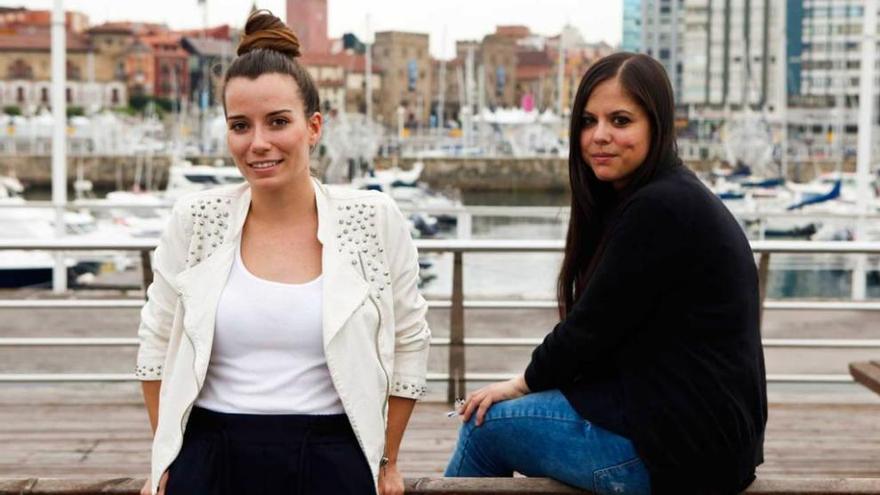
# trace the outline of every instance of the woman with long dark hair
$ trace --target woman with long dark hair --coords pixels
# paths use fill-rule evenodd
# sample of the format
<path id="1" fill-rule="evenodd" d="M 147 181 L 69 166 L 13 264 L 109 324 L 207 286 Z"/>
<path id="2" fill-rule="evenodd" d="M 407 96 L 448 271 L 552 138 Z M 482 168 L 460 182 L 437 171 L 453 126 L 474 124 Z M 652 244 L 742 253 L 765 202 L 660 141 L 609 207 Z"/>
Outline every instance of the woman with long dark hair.
<path id="1" fill-rule="evenodd" d="M 759 330 L 759 303 L 756 267 L 747 239 L 725 206 L 679 160 L 675 141 L 673 92 L 662 65 L 644 54 L 617 53 L 597 61 L 582 78 L 571 113 L 569 170 L 572 193 L 570 221 L 557 292 L 560 322 L 534 351 L 525 373 L 508 381 L 493 384 L 471 393 L 460 411 L 464 421 L 457 447 L 447 469 L 446 476 L 546 476 L 598 493 L 736 493 L 748 487 L 763 456 L 763 437 L 767 415 L 765 372 Z"/>

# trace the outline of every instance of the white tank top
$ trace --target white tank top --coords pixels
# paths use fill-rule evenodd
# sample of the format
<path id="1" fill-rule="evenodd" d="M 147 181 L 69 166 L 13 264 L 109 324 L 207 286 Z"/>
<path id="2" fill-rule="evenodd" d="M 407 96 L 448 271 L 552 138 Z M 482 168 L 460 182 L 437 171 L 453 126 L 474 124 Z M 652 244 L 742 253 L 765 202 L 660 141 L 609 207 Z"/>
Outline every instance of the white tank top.
<path id="1" fill-rule="evenodd" d="M 339 396 L 331 380 L 323 348 L 322 313 L 322 276 L 303 284 L 288 284 L 264 280 L 250 273 L 242 262 L 239 244 L 231 271 L 217 308 L 213 346 L 205 382 L 195 405 L 218 412 L 257 414 L 338 414 L 344 412 Z"/>

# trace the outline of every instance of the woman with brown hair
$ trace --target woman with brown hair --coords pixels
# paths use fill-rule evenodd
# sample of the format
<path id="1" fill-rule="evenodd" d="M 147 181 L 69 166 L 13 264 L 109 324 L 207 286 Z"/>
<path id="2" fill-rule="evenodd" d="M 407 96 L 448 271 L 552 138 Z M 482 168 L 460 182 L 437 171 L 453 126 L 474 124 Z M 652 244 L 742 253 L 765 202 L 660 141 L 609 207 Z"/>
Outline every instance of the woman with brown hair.
<path id="1" fill-rule="evenodd" d="M 398 448 L 415 401 L 424 394 L 430 333 L 425 318 L 427 306 L 418 291 L 418 260 L 406 221 L 392 200 L 381 193 L 328 187 L 310 177 L 309 154 L 320 138 L 322 125 L 317 88 L 306 70 L 297 61 L 300 51 L 296 35 L 275 16 L 262 10 L 249 17 L 237 56 L 225 73 L 223 96 L 229 153 L 246 180 L 243 184 L 200 192 L 178 200 L 155 254 L 154 277 L 142 315 L 137 369 L 154 433 L 151 478 L 141 493 L 174 495 L 225 494 L 402 494 L 404 482 L 397 468 Z"/>
<path id="2" fill-rule="evenodd" d="M 572 108 L 569 168 L 572 199 L 565 254 L 558 281 L 559 323 L 535 350 L 525 373 L 511 380 L 490 385 L 469 395 L 461 411 L 465 423 L 446 476 L 510 476 L 514 471 L 530 476 L 546 476 L 598 493 L 738 493 L 750 484 L 763 457 L 763 437 L 767 415 L 765 372 L 758 323 L 759 304 L 756 267 L 747 239 L 727 209 L 679 160 L 675 141 L 673 93 L 662 65 L 644 54 L 617 53 L 599 60 L 584 74 Z"/>

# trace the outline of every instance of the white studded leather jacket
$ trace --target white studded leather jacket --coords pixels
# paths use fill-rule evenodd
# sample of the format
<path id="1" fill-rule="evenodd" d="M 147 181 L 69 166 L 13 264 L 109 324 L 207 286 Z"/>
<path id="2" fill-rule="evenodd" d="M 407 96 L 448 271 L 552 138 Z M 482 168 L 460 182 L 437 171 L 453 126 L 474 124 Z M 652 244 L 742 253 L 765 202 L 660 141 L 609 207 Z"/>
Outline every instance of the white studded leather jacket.
<path id="1" fill-rule="evenodd" d="M 417 399 L 424 395 L 430 332 L 425 319 L 427 304 L 418 291 L 418 258 L 406 221 L 391 198 L 381 193 L 327 186 L 314 182 L 318 215 L 318 239 L 322 244 L 324 349 L 331 378 L 376 481 L 384 450 L 388 395 Z M 188 416 L 205 380 L 211 352 L 217 303 L 229 273 L 250 202 L 250 189 L 247 183 L 194 193 L 178 201 L 156 250 L 153 263 L 154 279 L 147 292 L 148 300 L 141 312 L 136 376 L 141 380 L 162 380 L 157 431 L 153 440 L 151 471 L 152 480 L 158 480 L 180 451 Z"/>

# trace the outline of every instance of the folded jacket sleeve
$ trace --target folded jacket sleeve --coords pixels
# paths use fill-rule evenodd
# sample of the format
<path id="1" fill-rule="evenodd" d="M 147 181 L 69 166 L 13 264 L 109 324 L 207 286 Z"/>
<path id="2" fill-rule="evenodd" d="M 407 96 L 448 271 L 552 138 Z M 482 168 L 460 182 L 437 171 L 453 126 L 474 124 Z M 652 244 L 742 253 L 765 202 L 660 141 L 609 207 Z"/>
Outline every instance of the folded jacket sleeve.
<path id="1" fill-rule="evenodd" d="M 419 277 L 418 254 L 410 233 L 408 223 L 395 203 L 389 198 L 386 204 L 388 254 L 393 298 L 395 338 L 394 365 L 390 394 L 396 396 L 415 399 L 422 398 L 425 394 L 428 357 L 431 334 L 426 318 L 428 305 L 418 289 Z"/>
<path id="2" fill-rule="evenodd" d="M 141 311 L 141 319 L 138 331 L 139 346 L 135 373 L 137 379 L 144 381 L 151 380 L 161 380 L 163 375 L 163 366 L 167 351 L 168 343 L 177 305 L 178 295 L 172 284 L 176 276 L 184 269 L 188 244 L 188 239 L 182 213 L 182 208 L 179 203 L 173 209 L 153 256 L 153 281 L 147 289 L 147 301 Z"/>
<path id="3" fill-rule="evenodd" d="M 649 316 L 655 312 L 664 283 L 676 270 L 675 261 L 687 238 L 680 216 L 657 198 L 642 197 L 633 199 L 623 207 L 607 238 L 603 255 L 585 289 L 568 314 L 544 339 L 534 350 L 524 376 L 530 390 L 537 391 L 561 387 L 571 383 L 585 370 L 604 360 L 635 332 L 649 331 Z"/>

